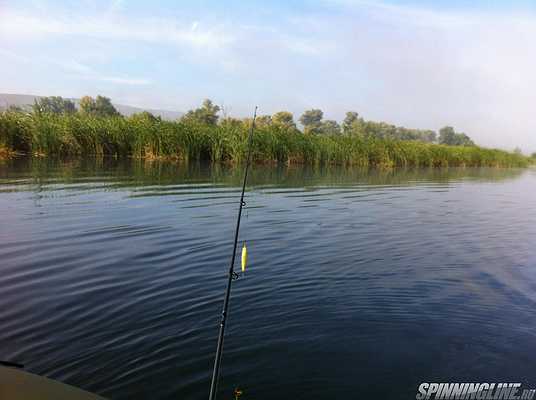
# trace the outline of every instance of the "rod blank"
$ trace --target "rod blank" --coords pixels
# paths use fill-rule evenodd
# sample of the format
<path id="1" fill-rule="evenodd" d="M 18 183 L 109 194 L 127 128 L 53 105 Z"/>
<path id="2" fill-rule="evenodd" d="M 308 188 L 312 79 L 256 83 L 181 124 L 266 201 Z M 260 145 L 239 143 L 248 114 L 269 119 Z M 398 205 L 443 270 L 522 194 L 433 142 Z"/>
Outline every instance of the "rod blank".
<path id="1" fill-rule="evenodd" d="M 234 269 L 239 233 L 242 211 L 245 204 L 244 199 L 245 191 L 249 169 L 251 161 L 253 132 L 255 128 L 255 123 L 257 110 L 257 106 L 255 109 L 252 123 L 248 138 L 248 149 L 245 170 L 243 179 L 242 188 L 235 231 L 233 250 L 228 275 L 228 280 L 224 300 L 219 333 L 216 352 L 214 365 L 209 396 L 209 400 L 215 400 L 217 393 L 223 349 L 225 328 L 227 320 L 232 283 L 236 275 Z"/>

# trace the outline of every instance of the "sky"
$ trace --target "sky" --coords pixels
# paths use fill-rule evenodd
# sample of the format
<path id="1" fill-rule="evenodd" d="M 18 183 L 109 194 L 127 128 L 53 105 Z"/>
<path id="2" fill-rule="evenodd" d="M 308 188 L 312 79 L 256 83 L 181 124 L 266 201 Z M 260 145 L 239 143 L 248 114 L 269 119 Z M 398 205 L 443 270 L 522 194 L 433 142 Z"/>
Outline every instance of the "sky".
<path id="1" fill-rule="evenodd" d="M 249 116 L 256 104 L 264 115 L 287 109 L 297 118 L 306 109 L 321 108 L 326 118 L 342 121 L 346 111 L 356 111 L 367 120 L 383 121 L 408 127 L 437 130 L 446 124 L 466 133 L 481 145 L 511 149 L 519 146 L 526 154 L 536 150 L 536 1 L 393 1 L 351 0 L 193 1 L 171 0 L 157 1 L 99 0 L 59 1 L 33 0 L 0 0 L 0 92 L 73 97 L 104 95 L 121 104 L 186 112 L 208 98 L 223 106 L 226 114 L 239 117 Z"/>

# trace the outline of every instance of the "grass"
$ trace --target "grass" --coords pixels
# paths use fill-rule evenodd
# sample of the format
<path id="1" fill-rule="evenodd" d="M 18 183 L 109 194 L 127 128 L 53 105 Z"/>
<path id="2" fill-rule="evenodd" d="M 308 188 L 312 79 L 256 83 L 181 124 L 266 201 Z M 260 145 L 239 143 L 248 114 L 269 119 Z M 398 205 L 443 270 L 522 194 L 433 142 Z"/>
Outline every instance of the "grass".
<path id="1" fill-rule="evenodd" d="M 217 125 L 205 125 L 189 121 L 170 122 L 138 115 L 127 118 L 118 116 L 110 117 L 83 116 L 77 113 L 72 115 L 32 114 L 10 111 L 0 112 L 0 149 L 0 157 L 18 153 L 46 156 L 57 156 L 64 157 L 89 155 L 194 161 L 205 160 L 216 162 L 239 162 L 245 159 L 248 124 L 235 120 L 225 120 Z M 295 129 L 277 125 L 268 125 L 256 129 L 253 144 L 253 158 L 257 162 L 322 165 L 326 164 L 366 167 L 483 167 L 522 167 L 528 165 L 528 158 L 521 155 L 500 150 L 477 147 L 450 146 L 411 141 L 402 141 L 342 135 L 305 135 Z"/>

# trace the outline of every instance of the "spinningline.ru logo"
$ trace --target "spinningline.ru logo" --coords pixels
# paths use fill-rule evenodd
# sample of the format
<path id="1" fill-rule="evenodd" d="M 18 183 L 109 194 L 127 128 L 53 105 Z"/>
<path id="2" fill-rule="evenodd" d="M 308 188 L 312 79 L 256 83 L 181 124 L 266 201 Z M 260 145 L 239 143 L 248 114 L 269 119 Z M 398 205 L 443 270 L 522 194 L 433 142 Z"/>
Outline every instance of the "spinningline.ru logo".
<path id="1" fill-rule="evenodd" d="M 481 400 L 530 400 L 535 397 L 536 389 L 521 389 L 521 383 L 420 383 L 415 400 L 443 399 L 441 400 L 468 400 L 472 399 Z"/>

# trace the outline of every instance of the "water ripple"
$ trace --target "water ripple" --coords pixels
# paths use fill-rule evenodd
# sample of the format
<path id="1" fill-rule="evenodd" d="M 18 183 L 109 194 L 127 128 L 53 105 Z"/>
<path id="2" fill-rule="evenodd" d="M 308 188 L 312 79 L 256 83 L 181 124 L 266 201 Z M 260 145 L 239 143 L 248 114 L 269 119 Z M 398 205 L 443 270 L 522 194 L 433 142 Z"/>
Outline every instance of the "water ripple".
<path id="1" fill-rule="evenodd" d="M 483 381 L 512 379 L 531 385 L 532 350 L 536 348 L 536 269 L 536 212 L 535 171 L 497 170 L 459 170 L 369 171 L 255 167 L 252 171 L 240 240 L 247 240 L 250 257 L 248 272 L 234 284 L 221 384 L 222 393 L 229 399 L 235 386 L 241 386 L 250 398 L 335 398 L 414 396 L 418 382 L 429 380 Z M 31 370 L 116 399 L 147 398 L 206 398 L 232 242 L 241 175 L 238 170 L 208 166 L 178 167 L 174 165 L 108 161 L 104 166 L 96 162 L 0 165 L 0 270 L 2 274 L 0 358 L 23 362 Z"/>

